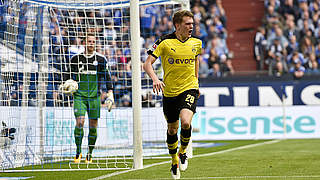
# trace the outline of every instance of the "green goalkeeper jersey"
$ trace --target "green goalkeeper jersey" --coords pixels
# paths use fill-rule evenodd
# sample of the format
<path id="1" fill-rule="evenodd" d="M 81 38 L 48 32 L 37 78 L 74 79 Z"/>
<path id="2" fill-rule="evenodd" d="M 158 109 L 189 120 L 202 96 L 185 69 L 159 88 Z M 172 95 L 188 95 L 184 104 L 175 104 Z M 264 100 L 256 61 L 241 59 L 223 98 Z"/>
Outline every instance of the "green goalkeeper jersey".
<path id="1" fill-rule="evenodd" d="M 75 55 L 71 58 L 70 65 L 70 71 L 68 79 L 72 78 L 73 79 L 78 82 L 79 88 L 74 94 L 75 96 L 79 96 L 91 98 L 96 97 L 100 94 L 100 89 L 101 85 L 106 84 L 107 89 L 109 90 L 113 89 L 110 73 L 109 74 L 106 58 L 101 54 L 94 52 L 92 55 L 88 56 L 82 53 L 77 55 Z"/>

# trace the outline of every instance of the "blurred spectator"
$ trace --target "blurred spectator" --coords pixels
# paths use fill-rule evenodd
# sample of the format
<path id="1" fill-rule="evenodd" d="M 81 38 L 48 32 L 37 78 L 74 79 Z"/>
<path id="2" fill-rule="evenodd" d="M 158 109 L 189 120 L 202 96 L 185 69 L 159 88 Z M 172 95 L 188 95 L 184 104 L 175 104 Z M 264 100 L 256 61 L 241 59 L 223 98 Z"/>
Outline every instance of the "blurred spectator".
<path id="1" fill-rule="evenodd" d="M 301 18 L 302 17 L 304 12 L 307 11 L 308 11 L 309 7 L 308 9 L 308 2 L 307 1 L 309 0 L 298 0 L 299 6 L 299 18 Z"/>
<path id="2" fill-rule="evenodd" d="M 273 43 L 275 39 L 278 39 L 280 44 L 283 48 L 286 48 L 288 44 L 288 40 L 287 39 L 283 34 L 283 33 L 282 29 L 278 26 L 276 26 L 273 33 L 269 34 L 269 36 L 267 40 L 268 41 L 268 45 L 269 49 L 272 43 Z"/>
<path id="3" fill-rule="evenodd" d="M 304 65 L 308 62 L 307 61 L 302 54 L 303 53 L 301 53 L 297 51 L 293 52 L 290 56 L 289 54 L 287 58 L 287 63 L 289 67 L 289 69 L 293 69 L 292 68 L 295 63 L 293 62 L 300 61 L 301 66 L 302 65 Z"/>
<path id="4" fill-rule="evenodd" d="M 275 10 L 278 10 L 280 7 L 280 0 L 265 0 L 264 5 L 265 3 L 265 7 L 270 7 L 271 6 L 275 8 Z"/>
<path id="5" fill-rule="evenodd" d="M 140 11 L 141 29 L 142 35 L 143 33 L 144 38 L 147 38 L 153 35 L 153 31 L 155 27 L 157 13 L 156 15 L 156 9 L 152 6 L 141 6 Z"/>
<path id="6" fill-rule="evenodd" d="M 311 41 L 311 39 L 309 37 L 305 36 L 302 40 L 301 47 L 301 51 L 305 58 L 309 59 L 311 54 L 313 54 L 311 55 L 315 54 L 315 48 Z"/>
<path id="7" fill-rule="evenodd" d="M 265 32 L 266 34 L 264 27 L 258 27 L 254 40 L 254 57 L 256 61 L 256 64 L 257 70 L 263 70 L 264 68 L 265 53 L 266 47 L 267 41 L 266 43 Z"/>
<path id="8" fill-rule="evenodd" d="M 285 0 L 284 5 L 281 6 L 279 11 L 282 15 L 283 16 L 287 18 L 288 15 L 293 15 L 294 17 L 294 19 L 298 19 L 299 15 L 299 11 L 298 7 L 294 4 L 294 0 Z"/>
<path id="9" fill-rule="evenodd" d="M 309 68 L 307 69 L 306 70 L 307 73 L 310 74 L 318 74 L 320 73 L 318 61 L 317 60 L 315 54 L 310 54 Z"/>
<path id="10" fill-rule="evenodd" d="M 300 47 L 298 41 L 297 43 L 297 39 L 295 35 L 291 35 L 289 40 L 290 40 L 288 45 L 286 49 L 287 50 L 287 54 L 289 55 L 296 51 L 298 51 Z"/>
<path id="11" fill-rule="evenodd" d="M 197 3 L 192 7 L 192 11 L 194 15 L 194 19 L 205 19 L 207 15 L 206 12 L 205 8 L 199 5 L 201 4 Z"/>
<path id="12" fill-rule="evenodd" d="M 219 77 L 221 76 L 220 65 L 220 59 L 218 55 L 215 50 L 215 48 L 211 48 L 210 51 L 209 55 L 208 64 L 211 74 L 215 77 Z"/>
<path id="13" fill-rule="evenodd" d="M 218 17 L 215 17 L 213 20 L 213 24 L 215 27 L 215 34 L 218 35 L 219 39 L 220 37 L 222 41 L 225 45 L 226 44 L 225 41 L 225 40 L 227 37 L 227 32 L 222 23 Z"/>
<path id="14" fill-rule="evenodd" d="M 275 38 L 273 41 L 273 43 L 270 47 L 268 52 L 269 58 L 268 62 L 269 64 L 269 75 L 273 75 L 273 74 L 279 77 L 280 76 L 287 70 L 286 62 L 284 61 L 284 57 L 286 54 L 285 48 L 281 45 L 280 40 L 279 38 Z"/>
<path id="15" fill-rule="evenodd" d="M 131 99 L 129 95 L 127 94 L 123 95 L 123 97 L 121 98 L 121 102 L 120 106 L 125 107 L 131 107 L 132 106 L 131 101 Z"/>
<path id="16" fill-rule="evenodd" d="M 303 77 L 305 72 L 305 68 L 301 65 L 301 61 L 300 61 L 296 59 L 293 62 L 293 67 L 290 68 L 289 72 L 292 74 L 295 79 L 299 79 Z"/>
<path id="17" fill-rule="evenodd" d="M 112 21 L 111 22 L 107 22 L 107 24 L 105 24 L 104 32 L 104 36 L 106 43 L 106 45 L 112 45 L 112 43 L 116 40 L 117 36 L 117 32 L 114 28 Z"/>
<path id="18" fill-rule="evenodd" d="M 320 42 L 320 22 L 318 26 L 315 30 L 314 35 L 314 36 L 316 40 L 316 42 L 314 43 L 319 44 Z"/>
<path id="19" fill-rule="evenodd" d="M 297 24 L 298 29 L 302 30 L 303 29 L 311 29 L 313 32 L 314 28 L 314 27 L 312 19 L 310 17 L 309 12 L 307 9 L 305 12 L 304 10 L 302 16 L 298 19 Z"/>
<path id="20" fill-rule="evenodd" d="M 310 12 L 314 12 L 315 15 L 317 12 L 319 12 L 320 8 L 319 10 L 320 6 L 319 8 L 320 5 L 320 1 L 318 0 L 314 0 L 310 2 L 309 6 L 309 10 Z"/>
<path id="21" fill-rule="evenodd" d="M 10 106 L 21 106 L 22 104 L 21 105 L 22 101 L 23 89 L 23 85 L 24 84 L 20 83 L 16 86 L 13 86 L 12 88 L 13 90 L 11 94 Z"/>
<path id="22" fill-rule="evenodd" d="M 195 17 L 194 24 L 194 30 L 193 34 L 197 37 L 202 40 L 203 44 L 204 47 L 206 45 L 205 41 L 206 43 L 206 39 L 208 35 L 206 29 L 205 25 L 200 22 L 200 19 L 196 18 Z"/>
<path id="23" fill-rule="evenodd" d="M 18 106 L 19 104 L 18 97 L 18 93 L 14 91 L 14 92 L 11 93 L 10 107 L 11 106 Z"/>
<path id="24" fill-rule="evenodd" d="M 310 27 L 308 21 L 304 20 L 306 21 L 303 21 L 303 26 L 301 30 L 300 31 L 300 37 L 309 36 L 311 39 L 312 37 L 312 42 L 316 42 L 315 41 L 313 37 L 314 28 L 313 25 L 311 26 Z"/>
<path id="25" fill-rule="evenodd" d="M 225 28 L 226 26 L 226 20 L 227 22 L 225 11 L 222 5 L 222 0 L 216 0 L 216 6 L 215 4 L 216 9 L 214 10 L 215 14 L 214 15 L 218 17 L 219 17 L 219 19 L 222 23 Z"/>
<path id="26" fill-rule="evenodd" d="M 282 27 L 283 18 L 282 18 L 280 14 L 275 11 L 274 6 L 271 6 L 271 5 L 267 7 L 267 12 L 265 14 L 263 19 L 262 20 L 262 21 L 266 26 L 268 32 L 272 31 L 273 27 L 273 25 L 277 24 L 277 25 Z"/>
<path id="27" fill-rule="evenodd" d="M 156 102 L 155 99 L 154 99 L 152 94 L 151 91 L 148 91 L 146 94 L 142 95 L 142 107 L 154 107 L 156 106 Z"/>
<path id="28" fill-rule="evenodd" d="M 288 39 L 290 39 L 291 36 L 295 36 L 298 41 L 300 40 L 300 33 L 298 29 L 296 28 L 294 20 L 287 20 L 286 26 L 283 35 L 284 33 L 284 36 Z"/>
<path id="29" fill-rule="evenodd" d="M 223 40 L 216 36 L 208 43 L 206 50 L 205 48 L 205 53 L 209 54 L 208 55 L 208 59 L 210 57 L 210 51 L 211 53 L 214 51 L 215 53 L 214 57 L 215 55 L 219 60 L 220 68 L 219 72 L 221 72 L 221 75 L 225 76 L 229 74 L 234 74 L 234 70 L 233 68 L 231 59 L 229 57 L 229 52 L 227 48 L 225 43 L 223 43 Z M 210 67 L 210 63 L 209 65 L 209 69 L 213 67 Z M 211 62 L 208 60 L 208 64 L 209 63 Z M 216 77 L 220 77 L 219 75 Z M 213 71 L 215 70 L 213 69 L 212 69 Z M 215 49 L 213 50 L 211 49 Z"/>
<path id="30" fill-rule="evenodd" d="M 200 56 L 199 57 L 199 77 L 202 78 L 207 78 L 209 73 L 209 67 L 208 62 L 205 61 L 203 56 L 202 55 Z M 203 54 L 203 52 L 201 53 Z"/>
<path id="31" fill-rule="evenodd" d="M 118 31 L 120 31 L 120 27 L 122 26 L 122 17 L 125 15 L 123 14 L 124 12 L 125 11 L 119 8 L 115 8 L 115 9 L 110 10 L 112 14 L 111 15 L 114 26 L 114 28 Z"/>
<path id="32" fill-rule="evenodd" d="M 81 39 L 77 37 L 75 37 L 75 38 L 71 40 L 71 44 L 68 50 L 69 50 L 68 56 L 69 55 L 70 55 L 70 59 L 73 55 L 77 54 L 81 54 L 80 53 L 84 52 L 84 47 L 81 43 Z"/>
<path id="33" fill-rule="evenodd" d="M 315 47 L 315 56 L 316 60 L 318 63 L 319 65 L 320 61 L 320 43 L 316 45 L 318 46 Z"/>
<path id="34" fill-rule="evenodd" d="M 157 29 L 159 30 L 158 33 L 165 32 L 167 32 L 171 30 L 172 28 L 172 24 L 171 26 L 172 22 L 168 18 L 167 16 L 163 16 L 162 18 L 161 16 L 161 20 Z"/>

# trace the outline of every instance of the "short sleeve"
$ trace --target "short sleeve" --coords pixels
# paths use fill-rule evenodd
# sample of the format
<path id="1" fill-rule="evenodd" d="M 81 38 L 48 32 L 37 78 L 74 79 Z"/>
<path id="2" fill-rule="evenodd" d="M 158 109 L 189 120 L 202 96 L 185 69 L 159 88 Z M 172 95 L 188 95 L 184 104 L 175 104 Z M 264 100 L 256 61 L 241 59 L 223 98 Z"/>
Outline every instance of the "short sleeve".
<path id="1" fill-rule="evenodd" d="M 200 39 L 197 53 L 197 56 L 201 54 L 202 50 L 202 41 Z"/>
<path id="2" fill-rule="evenodd" d="M 196 45 L 195 44 L 196 52 L 196 57 L 200 55 L 202 51 L 202 42 L 200 39 Z"/>

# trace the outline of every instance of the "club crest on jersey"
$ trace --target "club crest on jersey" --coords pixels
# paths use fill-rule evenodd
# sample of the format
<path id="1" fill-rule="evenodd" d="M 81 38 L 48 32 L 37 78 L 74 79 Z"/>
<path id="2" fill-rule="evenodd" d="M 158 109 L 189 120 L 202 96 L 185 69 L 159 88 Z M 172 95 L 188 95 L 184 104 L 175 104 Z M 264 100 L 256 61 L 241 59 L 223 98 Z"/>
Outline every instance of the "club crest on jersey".
<path id="1" fill-rule="evenodd" d="M 98 61 L 94 60 L 96 61 L 93 61 L 93 65 L 96 66 L 98 65 Z"/>

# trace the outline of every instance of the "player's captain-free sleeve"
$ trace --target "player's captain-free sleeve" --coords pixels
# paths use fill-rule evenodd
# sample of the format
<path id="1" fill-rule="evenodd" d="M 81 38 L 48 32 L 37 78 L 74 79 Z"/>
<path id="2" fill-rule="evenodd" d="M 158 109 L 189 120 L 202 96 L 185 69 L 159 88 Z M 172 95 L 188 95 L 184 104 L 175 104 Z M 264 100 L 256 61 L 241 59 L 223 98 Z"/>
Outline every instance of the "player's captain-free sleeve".
<path id="1" fill-rule="evenodd" d="M 199 56 L 202 52 L 202 42 L 203 41 L 199 40 L 199 44 L 197 44 L 197 50 L 196 57 Z"/>

